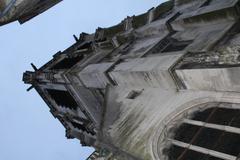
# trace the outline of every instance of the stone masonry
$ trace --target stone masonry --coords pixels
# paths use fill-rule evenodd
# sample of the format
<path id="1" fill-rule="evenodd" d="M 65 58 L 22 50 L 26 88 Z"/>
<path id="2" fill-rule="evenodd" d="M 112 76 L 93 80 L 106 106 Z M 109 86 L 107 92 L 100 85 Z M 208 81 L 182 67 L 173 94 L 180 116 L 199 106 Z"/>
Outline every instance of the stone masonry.
<path id="1" fill-rule="evenodd" d="M 0 0 L 0 26 L 14 21 L 18 21 L 22 24 L 45 11 L 52 7 L 58 3 L 62 1 L 63 0 Z"/>
<path id="2" fill-rule="evenodd" d="M 240 158 L 240 23 L 240 0 L 174 0 L 165 2 L 141 15 L 128 17 L 118 24 L 109 28 L 98 28 L 94 34 L 83 33 L 79 36 L 74 36 L 77 42 L 64 51 L 57 52 L 51 60 L 39 69 L 33 65 L 34 71 L 26 71 L 23 76 L 24 82 L 32 85 L 28 90 L 34 88 L 48 105 L 53 116 L 57 118 L 66 129 L 67 138 L 78 138 L 82 145 L 94 147 L 96 151 L 87 160 L 215 160 L 236 160 Z"/>

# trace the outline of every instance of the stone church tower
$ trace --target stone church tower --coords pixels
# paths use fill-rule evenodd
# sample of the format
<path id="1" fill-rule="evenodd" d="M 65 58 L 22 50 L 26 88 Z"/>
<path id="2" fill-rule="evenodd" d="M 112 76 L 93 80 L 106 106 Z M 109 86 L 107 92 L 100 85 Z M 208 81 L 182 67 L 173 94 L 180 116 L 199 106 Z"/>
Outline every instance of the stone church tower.
<path id="1" fill-rule="evenodd" d="M 0 26 L 14 21 L 19 21 L 21 24 L 29 20 L 45 11 L 58 3 L 62 1 L 63 0 L 0 0 Z"/>
<path id="2" fill-rule="evenodd" d="M 95 147 L 96 151 L 88 160 L 105 160 L 110 159 L 123 160 L 240 160 L 240 20 L 240 0 L 177 0 L 165 2 L 141 15 L 128 17 L 118 24 L 109 28 L 98 28 L 94 34 L 81 33 L 80 37 L 74 36 L 77 42 L 64 51 L 56 53 L 50 61 L 40 68 L 33 66 L 34 70 L 25 72 L 23 78 L 24 82 L 32 85 L 29 89 L 34 88 L 48 105 L 53 116 L 57 118 L 66 128 L 66 137 L 71 138 L 76 138 L 80 140 L 82 145 Z"/>

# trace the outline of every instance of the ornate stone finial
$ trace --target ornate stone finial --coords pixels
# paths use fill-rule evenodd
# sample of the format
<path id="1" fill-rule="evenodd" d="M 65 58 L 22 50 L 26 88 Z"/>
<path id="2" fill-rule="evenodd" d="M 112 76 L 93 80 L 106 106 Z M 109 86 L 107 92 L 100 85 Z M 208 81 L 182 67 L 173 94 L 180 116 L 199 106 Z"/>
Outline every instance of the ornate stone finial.
<path id="1" fill-rule="evenodd" d="M 36 79 L 35 80 L 36 74 L 37 73 L 30 71 L 26 71 L 23 75 L 23 80 L 25 84 L 34 84 L 34 83 Z"/>
<path id="2" fill-rule="evenodd" d="M 26 90 L 29 91 L 34 88 L 34 84 L 36 80 L 35 79 L 35 72 L 27 71 L 23 74 L 23 80 L 25 84 L 31 84 L 31 86 Z"/>

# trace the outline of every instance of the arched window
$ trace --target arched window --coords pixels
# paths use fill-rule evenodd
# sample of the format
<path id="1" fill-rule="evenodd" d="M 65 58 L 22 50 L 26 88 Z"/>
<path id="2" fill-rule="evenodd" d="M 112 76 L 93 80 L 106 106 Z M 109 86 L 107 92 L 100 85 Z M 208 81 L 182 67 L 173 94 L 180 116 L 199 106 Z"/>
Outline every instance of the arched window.
<path id="1" fill-rule="evenodd" d="M 201 106 L 197 109 L 183 113 L 170 124 L 168 128 L 165 132 L 164 143 L 163 141 L 165 147 L 163 147 L 161 153 L 164 158 L 162 159 L 175 160 L 237 160 L 240 156 L 240 105 L 225 103 L 212 103 Z"/>

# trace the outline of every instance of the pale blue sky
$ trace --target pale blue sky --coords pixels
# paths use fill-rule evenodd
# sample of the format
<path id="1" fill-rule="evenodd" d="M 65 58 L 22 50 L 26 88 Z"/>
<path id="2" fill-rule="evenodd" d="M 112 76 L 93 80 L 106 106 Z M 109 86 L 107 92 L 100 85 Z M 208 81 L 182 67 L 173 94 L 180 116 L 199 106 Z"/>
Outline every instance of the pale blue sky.
<path id="1" fill-rule="evenodd" d="M 0 65 L 0 73 L 1 77 L 0 86 L 1 94 L 0 98 L 1 102 L 0 111 L 0 160 L 84 160 L 94 150 L 90 148 L 81 147 L 78 140 L 66 140 L 64 129 L 60 123 L 52 117 L 47 106 L 33 89 L 31 92 L 25 92 L 28 86 L 23 84 L 22 80 L 22 73 L 26 70 L 31 70 L 30 63 L 32 62 L 39 67 L 51 59 L 52 55 L 58 51 L 63 50 L 73 44 L 74 40 L 72 36 L 74 34 L 78 35 L 82 32 L 86 32 L 90 33 L 94 32 L 97 27 L 107 27 L 118 23 L 128 15 L 139 14 L 145 12 L 152 7 L 159 4 L 164 0 L 86 0 L 64 0 L 64 1 L 46 12 L 23 25 L 19 25 L 17 22 L 1 27 L 0 28 L 0 50 L 1 54 Z"/>

